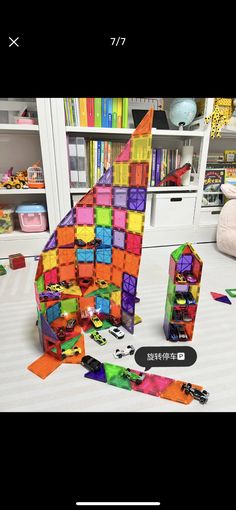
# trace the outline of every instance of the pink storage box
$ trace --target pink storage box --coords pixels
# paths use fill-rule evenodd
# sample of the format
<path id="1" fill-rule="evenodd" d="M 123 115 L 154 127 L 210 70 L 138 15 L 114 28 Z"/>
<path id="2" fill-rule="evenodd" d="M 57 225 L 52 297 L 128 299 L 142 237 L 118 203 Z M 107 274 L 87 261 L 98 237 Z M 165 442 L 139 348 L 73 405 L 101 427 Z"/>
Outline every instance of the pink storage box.
<path id="1" fill-rule="evenodd" d="M 48 225 L 46 208 L 41 204 L 37 204 L 24 204 L 20 205 L 16 208 L 16 212 L 18 213 L 21 230 L 25 232 L 38 232 L 47 230 Z"/>

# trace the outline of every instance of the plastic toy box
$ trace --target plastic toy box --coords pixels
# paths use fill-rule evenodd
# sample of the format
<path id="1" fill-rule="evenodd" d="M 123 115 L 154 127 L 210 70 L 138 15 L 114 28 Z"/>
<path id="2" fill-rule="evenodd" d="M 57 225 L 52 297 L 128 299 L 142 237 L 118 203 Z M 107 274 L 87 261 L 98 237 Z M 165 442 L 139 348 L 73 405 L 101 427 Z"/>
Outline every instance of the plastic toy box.
<path id="1" fill-rule="evenodd" d="M 47 224 L 48 226 L 47 218 L 47 214 L 46 209 L 44 205 L 40 204 L 32 203 L 34 204 L 24 204 L 20 205 L 16 208 L 16 212 L 18 213 L 21 230 L 25 232 L 38 232 L 47 230 Z"/>
<path id="2" fill-rule="evenodd" d="M 8 205 L 0 205 L 0 234 L 10 233 L 13 232 L 14 229 L 13 216 L 14 209 L 12 208 Z"/>

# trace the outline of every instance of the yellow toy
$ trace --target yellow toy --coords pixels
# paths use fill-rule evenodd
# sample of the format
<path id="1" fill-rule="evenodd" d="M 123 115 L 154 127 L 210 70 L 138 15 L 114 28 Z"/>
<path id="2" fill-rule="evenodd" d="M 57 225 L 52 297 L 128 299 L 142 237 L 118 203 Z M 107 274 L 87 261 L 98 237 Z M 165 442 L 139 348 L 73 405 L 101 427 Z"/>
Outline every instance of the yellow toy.
<path id="1" fill-rule="evenodd" d="M 212 122 L 211 127 L 211 138 L 220 137 L 221 135 L 221 131 L 222 127 L 227 125 L 231 117 L 232 113 L 232 98 L 216 98 L 214 104 L 214 109 L 211 115 L 205 117 L 205 121 L 207 125 L 210 121 Z"/>

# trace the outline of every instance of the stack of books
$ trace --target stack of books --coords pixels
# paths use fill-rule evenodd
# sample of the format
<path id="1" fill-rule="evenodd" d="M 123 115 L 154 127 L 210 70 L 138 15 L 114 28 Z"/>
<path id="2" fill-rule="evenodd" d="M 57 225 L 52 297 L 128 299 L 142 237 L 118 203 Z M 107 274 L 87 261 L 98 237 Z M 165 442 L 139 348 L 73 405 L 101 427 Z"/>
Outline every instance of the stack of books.
<path id="1" fill-rule="evenodd" d="M 89 186 L 92 187 L 104 173 L 113 163 L 125 146 L 127 144 L 118 142 L 110 141 L 91 140 L 87 142 L 88 165 L 89 173 Z"/>
<path id="2" fill-rule="evenodd" d="M 90 127 L 123 128 L 128 128 L 128 98 L 64 98 L 65 122 L 67 126 Z"/>
<path id="3" fill-rule="evenodd" d="M 165 178 L 170 172 L 180 167 L 181 161 L 181 155 L 177 149 L 165 149 L 160 148 L 156 149 L 153 149 L 152 154 L 152 159 L 151 174 L 149 186 L 152 187 L 158 186 L 161 180 Z"/>

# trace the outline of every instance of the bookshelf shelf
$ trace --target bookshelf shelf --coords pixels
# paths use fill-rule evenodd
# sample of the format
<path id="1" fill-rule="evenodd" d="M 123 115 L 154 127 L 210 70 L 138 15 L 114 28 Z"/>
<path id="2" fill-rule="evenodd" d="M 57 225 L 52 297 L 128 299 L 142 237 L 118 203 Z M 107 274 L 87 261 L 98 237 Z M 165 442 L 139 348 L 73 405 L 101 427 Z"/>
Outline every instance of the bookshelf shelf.
<path id="1" fill-rule="evenodd" d="M 29 195 L 33 194 L 33 195 L 37 194 L 41 195 L 42 194 L 46 194 L 46 190 L 44 189 L 10 189 L 10 190 L 3 188 L 5 189 L 0 189 L 0 195 L 22 195 Z"/>
<path id="2" fill-rule="evenodd" d="M 3 134 L 17 133 L 26 134 L 38 134 L 39 132 L 39 126 L 37 125 L 29 125 L 25 124 L 20 125 L 16 124 L 0 124 L 0 133 Z"/>
<path id="3" fill-rule="evenodd" d="M 148 187 L 147 191 L 150 192 L 163 192 L 167 193 L 171 191 L 178 192 L 195 191 L 199 190 L 197 185 L 190 185 L 188 186 L 175 186 L 169 187 Z M 73 194 L 84 194 L 88 192 L 90 188 L 70 188 L 70 193 Z"/>
<path id="4" fill-rule="evenodd" d="M 74 134 L 87 135 L 91 136 L 96 135 L 123 136 L 128 138 L 133 134 L 134 129 L 130 128 L 106 128 L 90 127 L 66 126 L 65 129 L 67 134 Z M 204 130 L 192 130 L 194 131 L 186 130 L 162 130 L 152 129 L 152 133 L 153 137 L 158 137 L 162 136 L 169 137 L 175 137 L 183 139 L 185 138 L 200 137 L 200 138 L 204 136 Z"/>

